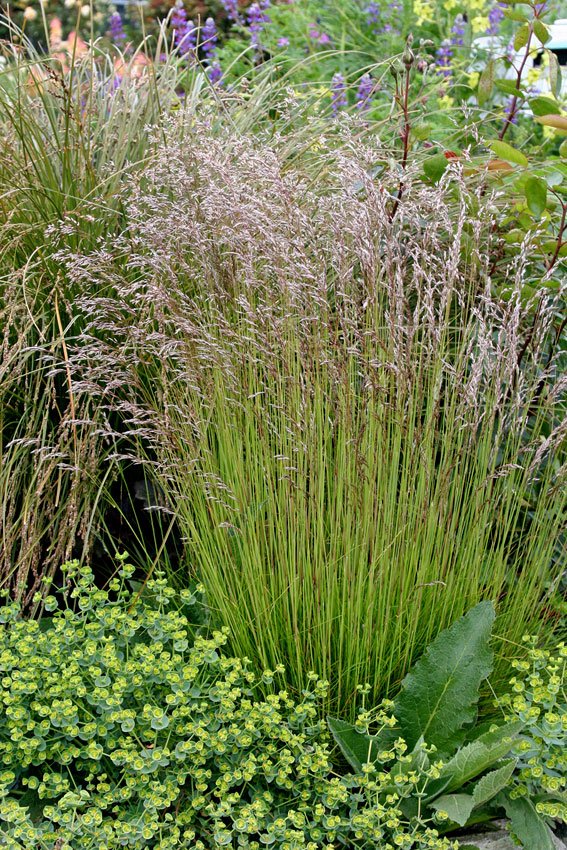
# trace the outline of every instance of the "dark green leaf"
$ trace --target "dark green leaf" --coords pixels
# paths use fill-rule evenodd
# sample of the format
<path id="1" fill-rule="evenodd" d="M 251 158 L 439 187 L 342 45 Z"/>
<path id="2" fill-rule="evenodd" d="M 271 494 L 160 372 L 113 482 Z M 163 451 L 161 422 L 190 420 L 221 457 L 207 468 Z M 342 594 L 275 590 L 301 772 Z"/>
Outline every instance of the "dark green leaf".
<path id="1" fill-rule="evenodd" d="M 329 728 L 336 742 L 353 770 L 357 772 L 361 770 L 363 764 L 376 759 L 377 755 L 377 745 L 375 740 L 370 736 L 358 732 L 353 725 L 337 718 L 328 717 L 327 720 Z"/>
<path id="2" fill-rule="evenodd" d="M 489 647 L 490 633 L 495 616 L 494 607 L 489 601 L 479 604 L 438 636 L 403 681 L 401 691 L 394 703 L 394 714 L 398 721 L 401 735 L 412 750 L 421 736 L 429 744 L 434 744 L 441 753 L 452 753 L 465 736 L 461 729 L 475 719 L 480 684 L 491 672 L 493 664 L 493 655 Z"/>
<path id="3" fill-rule="evenodd" d="M 543 179 L 535 176 L 530 176 L 526 182 L 524 190 L 529 210 L 533 214 L 535 218 L 540 218 L 545 210 L 547 201 L 547 184 Z"/>
<path id="4" fill-rule="evenodd" d="M 473 799 L 475 808 L 491 800 L 501 791 L 506 788 L 514 772 L 517 762 L 512 759 L 497 769 L 488 773 L 479 780 L 474 787 L 473 792 Z"/>
<path id="5" fill-rule="evenodd" d="M 551 832 L 545 823 L 538 815 L 532 802 L 526 798 L 511 799 L 504 793 L 499 796 L 499 800 L 503 806 L 510 821 L 511 829 L 526 850 L 554 850 L 554 844 Z"/>
<path id="6" fill-rule="evenodd" d="M 451 792 L 463 787 L 466 783 L 480 775 L 510 753 L 514 740 L 518 735 L 523 727 L 522 721 L 514 721 L 498 727 L 496 730 L 487 732 L 460 749 L 443 767 L 439 779 L 429 783 L 427 790 L 429 797 L 443 791 Z"/>
<path id="7" fill-rule="evenodd" d="M 430 181 L 436 183 L 440 180 L 448 165 L 448 161 L 443 154 L 436 154 L 429 157 L 424 161 L 424 165 L 423 167 L 425 175 Z"/>
<path id="8" fill-rule="evenodd" d="M 447 813 L 451 821 L 458 824 L 463 828 L 466 824 L 474 807 L 474 802 L 472 796 L 465 794 L 453 794 L 440 797 L 429 805 L 437 811 L 443 811 Z"/>

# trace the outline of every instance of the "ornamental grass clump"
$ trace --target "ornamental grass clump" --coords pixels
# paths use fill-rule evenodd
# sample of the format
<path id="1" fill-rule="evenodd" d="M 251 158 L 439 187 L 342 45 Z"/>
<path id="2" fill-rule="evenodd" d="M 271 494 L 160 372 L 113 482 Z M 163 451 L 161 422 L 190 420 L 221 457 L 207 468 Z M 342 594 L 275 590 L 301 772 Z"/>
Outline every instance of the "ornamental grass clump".
<path id="1" fill-rule="evenodd" d="M 563 570 L 565 488 L 563 392 L 556 342 L 562 289 L 532 288 L 539 269 L 528 236 L 518 254 L 509 255 L 498 231 L 509 201 L 499 185 L 465 175 L 458 162 L 451 164 L 438 185 L 425 185 L 409 163 L 401 198 L 398 171 L 375 165 L 389 158 L 376 139 L 363 143 L 344 126 L 339 151 L 336 136 L 317 135 L 318 152 L 290 163 L 279 153 L 291 140 L 272 135 L 268 141 L 226 131 L 214 139 L 206 126 L 193 125 L 128 190 L 129 233 L 89 256 L 61 257 L 72 280 L 114 281 L 119 298 L 82 299 L 89 326 L 72 365 L 75 393 L 97 399 L 123 421 L 144 455 L 177 517 L 185 542 L 187 573 L 173 579 L 181 583 L 195 573 L 204 584 L 213 616 L 230 628 L 230 649 L 262 668 L 285 664 L 287 685 L 300 693 L 310 668 L 329 681 L 333 711 L 353 714 L 357 684 L 369 681 L 375 703 L 393 689 L 437 632 L 481 599 L 497 600 L 497 633 L 502 639 L 494 684 L 498 688 L 509 656 L 524 633 L 552 633 L 559 620 L 550 604 L 551 590 Z"/>
<path id="2" fill-rule="evenodd" d="M 272 683 L 283 671 L 265 671 L 262 677 L 268 692 L 264 700 L 253 697 L 256 676 L 247 660 L 225 656 L 226 630 L 205 637 L 192 626 L 191 610 L 200 604 L 199 589 L 176 592 L 161 575 L 149 580 L 142 594 L 126 589 L 133 570 L 123 559 L 117 574 L 104 591 L 95 587 L 90 569 L 71 561 L 62 568 L 66 586 L 53 590 L 44 603 L 49 615 L 41 621 L 20 619 L 19 604 L 7 602 L 0 611 L 0 708 L 0 843 L 13 850 L 32 847 L 65 850 L 117 850 L 122 847 L 168 850 L 274 846 L 284 850 L 332 848 L 337 842 L 345 846 L 449 850 L 458 844 L 440 836 L 434 822 L 404 815 L 400 803 L 412 793 L 418 774 L 398 776 L 393 790 L 387 771 L 375 776 L 335 775 L 327 738 L 317 706 L 328 685 L 310 673 L 308 686 L 298 701 Z M 403 749 L 402 741 L 382 757 L 392 766 Z M 380 712 L 384 724 L 392 723 L 385 711 Z"/>

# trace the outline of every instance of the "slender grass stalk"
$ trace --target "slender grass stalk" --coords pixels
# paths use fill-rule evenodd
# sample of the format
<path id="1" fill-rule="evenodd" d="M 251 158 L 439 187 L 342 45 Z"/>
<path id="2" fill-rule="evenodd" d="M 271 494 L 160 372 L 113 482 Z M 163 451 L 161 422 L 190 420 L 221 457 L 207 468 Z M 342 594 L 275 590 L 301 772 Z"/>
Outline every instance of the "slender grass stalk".
<path id="1" fill-rule="evenodd" d="M 557 303 L 542 291 L 535 304 L 523 299 L 522 284 L 530 269 L 529 246 L 506 266 L 498 297 L 491 293 L 490 269 L 497 195 L 469 186 L 454 172 L 437 188 L 425 187 L 410 172 L 394 221 L 388 211 L 398 172 L 374 180 L 368 174 L 380 151 L 351 138 L 340 153 L 322 146 L 318 182 L 287 162 L 272 138 L 268 144 L 228 132 L 213 139 L 208 128 L 193 127 L 181 148 L 173 144 L 131 188 L 129 241 L 112 246 L 127 262 L 92 256 L 73 261 L 76 280 L 117 275 L 124 281 L 120 300 L 84 298 L 91 338 L 74 365 L 76 391 L 99 399 L 128 421 L 131 433 L 143 439 L 158 480 L 176 511 L 185 542 L 188 573 L 203 581 L 214 616 L 230 628 L 232 650 L 265 668 L 286 665 L 288 686 L 301 691 L 310 669 L 329 680 L 332 710 L 353 715 L 357 685 L 370 682 L 374 700 L 390 692 L 434 636 L 480 599 L 495 599 L 503 651 L 494 684 L 506 675 L 507 650 L 528 631 L 553 631 L 553 616 L 545 585 L 560 575 L 565 503 L 565 432 L 556 359 L 547 355 Z M 526 357 L 518 358 L 535 314 L 537 327 Z"/>

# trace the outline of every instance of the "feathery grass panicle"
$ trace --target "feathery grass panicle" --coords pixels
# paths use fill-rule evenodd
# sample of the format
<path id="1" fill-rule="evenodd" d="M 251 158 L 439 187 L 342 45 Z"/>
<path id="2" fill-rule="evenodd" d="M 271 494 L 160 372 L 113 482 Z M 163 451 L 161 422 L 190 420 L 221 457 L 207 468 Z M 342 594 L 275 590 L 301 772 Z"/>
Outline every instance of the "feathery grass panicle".
<path id="1" fill-rule="evenodd" d="M 497 633 L 506 638 L 497 675 L 506 675 L 505 657 L 525 632 L 537 632 L 548 616 L 545 583 L 559 574 L 565 497 L 564 422 L 561 417 L 562 384 L 547 346 L 557 299 L 545 291 L 526 301 L 522 284 L 530 272 L 530 247 L 510 259 L 500 280 L 489 279 L 499 193 L 464 181 L 455 165 L 437 187 L 426 186 L 411 175 L 395 220 L 389 215 L 397 173 L 372 179 L 369 170 L 384 155 L 377 140 L 361 143 L 346 127 L 340 153 L 319 134 L 319 179 L 312 181 L 298 162 L 283 164 L 286 139 L 263 140 L 198 124 L 185 129 L 183 145 L 170 139 L 165 152 L 129 188 L 129 230 L 105 251 L 72 259 L 67 272 L 77 285 L 95 278 L 115 281 L 116 298 L 83 298 L 90 337 L 73 364 L 75 389 L 121 415 L 154 464 L 154 474 L 175 507 L 185 539 L 187 570 L 203 580 L 214 615 L 230 628 L 231 649 L 263 668 L 285 663 L 289 687 L 303 689 L 309 669 L 329 680 L 333 710 L 353 713 L 357 684 L 370 681 L 376 700 L 391 689 L 434 636 L 480 599 L 497 600 Z"/>

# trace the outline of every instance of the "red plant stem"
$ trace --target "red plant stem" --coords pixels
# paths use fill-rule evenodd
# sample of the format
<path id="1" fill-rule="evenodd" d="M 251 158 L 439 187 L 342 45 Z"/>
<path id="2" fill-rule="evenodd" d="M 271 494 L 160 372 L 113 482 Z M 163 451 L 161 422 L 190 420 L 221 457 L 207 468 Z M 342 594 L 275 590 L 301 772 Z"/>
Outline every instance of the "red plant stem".
<path id="1" fill-rule="evenodd" d="M 523 71 L 529 58 L 531 43 L 533 35 L 533 26 L 530 22 L 530 27 L 528 40 L 526 44 L 525 54 L 517 72 L 516 83 L 516 89 L 518 93 L 513 96 L 511 107 L 498 137 L 501 141 L 511 125 L 516 114 L 520 90 Z"/>
<path id="2" fill-rule="evenodd" d="M 409 105 L 410 69 L 408 66 L 406 69 L 403 97 L 401 103 L 404 119 L 404 125 L 402 134 L 403 148 L 403 152 L 401 164 L 402 169 L 405 173 L 409 156 L 409 143 L 411 131 L 411 125 L 409 117 Z M 401 179 L 399 185 L 397 195 L 389 217 L 391 222 L 395 216 L 404 190 L 403 178 Z"/>

